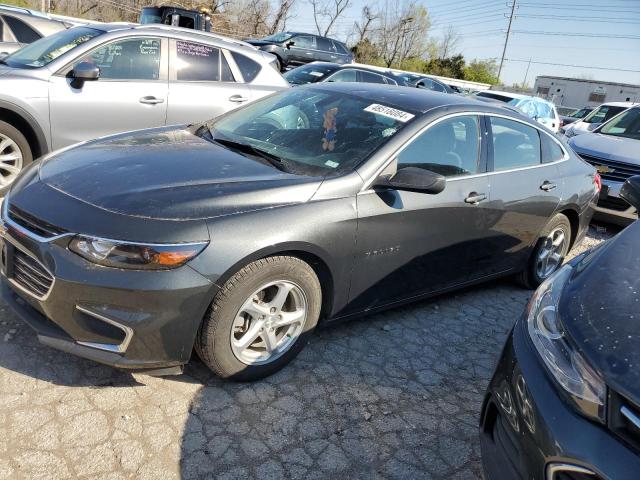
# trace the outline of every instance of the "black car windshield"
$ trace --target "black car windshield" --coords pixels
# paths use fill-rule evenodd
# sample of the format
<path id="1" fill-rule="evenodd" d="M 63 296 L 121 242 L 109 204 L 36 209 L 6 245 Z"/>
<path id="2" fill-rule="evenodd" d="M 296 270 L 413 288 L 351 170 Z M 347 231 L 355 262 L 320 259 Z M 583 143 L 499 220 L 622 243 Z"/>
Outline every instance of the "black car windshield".
<path id="1" fill-rule="evenodd" d="M 334 65 L 310 64 L 309 65 L 298 67 L 285 73 L 283 76 L 290 84 L 300 85 L 319 82 L 321 81 L 338 69 L 338 67 Z"/>
<path id="2" fill-rule="evenodd" d="M 633 108 L 626 111 L 601 127 L 599 133 L 613 136 L 622 137 L 640 140 L 640 108 Z"/>
<path id="3" fill-rule="evenodd" d="M 262 40 L 266 41 L 270 41 L 274 42 L 279 43 L 283 42 L 289 39 L 293 36 L 293 34 L 285 32 L 280 32 L 282 33 L 277 33 L 263 38 Z"/>
<path id="4" fill-rule="evenodd" d="M 213 141 L 219 140 L 224 144 L 234 143 L 247 145 L 255 151 L 265 152 L 271 156 L 280 159 L 284 170 L 294 174 L 321 176 L 336 175 L 351 171 L 389 140 L 414 119 L 416 113 L 387 104 L 378 104 L 376 100 L 317 87 L 301 87 L 273 95 L 242 108 L 208 124 Z"/>
<path id="5" fill-rule="evenodd" d="M 77 27 L 62 31 L 41 39 L 21 49 L 4 59 L 4 63 L 15 68 L 37 68 L 45 66 L 65 53 L 90 40 L 104 33 L 102 30 L 86 27 Z"/>
<path id="6" fill-rule="evenodd" d="M 625 110 L 627 107 L 619 106 L 606 105 L 602 105 L 594 110 L 581 121 L 590 124 L 597 123 L 595 124 L 603 123 L 609 120 L 619 113 Z"/>

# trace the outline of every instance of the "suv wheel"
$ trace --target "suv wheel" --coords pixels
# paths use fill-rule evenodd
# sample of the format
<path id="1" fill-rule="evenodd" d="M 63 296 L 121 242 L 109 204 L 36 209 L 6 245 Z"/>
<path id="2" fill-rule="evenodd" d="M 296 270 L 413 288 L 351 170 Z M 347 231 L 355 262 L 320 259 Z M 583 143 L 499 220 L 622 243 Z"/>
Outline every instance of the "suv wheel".
<path id="1" fill-rule="evenodd" d="M 318 321 L 321 304 L 321 286 L 315 273 L 309 265 L 296 257 L 274 256 L 253 262 L 242 269 L 227 281 L 215 298 L 200 327 L 195 344 L 196 351 L 205 364 L 219 376 L 240 381 L 256 380 L 272 374 L 284 367 L 301 351 Z"/>
<path id="2" fill-rule="evenodd" d="M 0 120 L 0 197 L 5 194 L 22 169 L 31 163 L 33 159 L 31 150 L 27 141 L 23 134 L 11 125 Z"/>

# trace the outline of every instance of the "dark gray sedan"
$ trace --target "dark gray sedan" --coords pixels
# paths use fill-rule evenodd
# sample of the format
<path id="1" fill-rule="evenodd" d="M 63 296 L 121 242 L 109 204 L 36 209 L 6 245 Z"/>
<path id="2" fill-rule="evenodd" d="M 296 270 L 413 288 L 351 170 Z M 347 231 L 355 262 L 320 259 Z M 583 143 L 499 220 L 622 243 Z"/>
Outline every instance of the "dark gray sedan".
<path id="1" fill-rule="evenodd" d="M 349 318 L 395 306 L 498 277 L 517 275 L 524 285 L 536 286 L 560 267 L 567 252 L 584 238 L 598 191 L 595 169 L 581 160 L 543 127 L 514 111 L 460 97 L 400 87 L 345 83 L 305 86 L 275 94 L 208 123 L 135 132 L 95 140 L 54 153 L 27 168 L 15 182 L 3 205 L 2 296 L 37 333 L 42 343 L 113 366 L 176 374 L 189 359 L 193 348 L 211 369 L 223 377 L 244 380 L 260 378 L 281 369 L 303 348 L 317 323 Z"/>

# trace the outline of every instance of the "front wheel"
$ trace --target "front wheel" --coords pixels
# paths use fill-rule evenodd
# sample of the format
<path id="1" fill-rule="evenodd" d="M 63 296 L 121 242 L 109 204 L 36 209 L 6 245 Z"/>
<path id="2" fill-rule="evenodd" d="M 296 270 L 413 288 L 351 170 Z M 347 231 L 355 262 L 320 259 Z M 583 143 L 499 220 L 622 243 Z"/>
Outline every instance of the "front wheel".
<path id="1" fill-rule="evenodd" d="M 571 238 L 571 225 L 567 217 L 563 214 L 556 214 L 549 222 L 543 231 L 530 258 L 526 269 L 518 277 L 519 282 L 527 288 L 536 288 L 545 280 L 561 267 L 565 257 L 569 250 Z"/>
<path id="2" fill-rule="evenodd" d="M 32 162 L 32 153 L 28 142 L 24 135 L 14 127 L 6 122 L 0 121 L 0 196 L 4 196 L 22 169 Z"/>
<path id="3" fill-rule="evenodd" d="M 321 304 L 321 286 L 315 273 L 309 265 L 296 257 L 276 256 L 259 260 L 249 264 L 228 280 L 216 296 L 199 329 L 195 345 L 196 352 L 207 366 L 221 377 L 241 381 L 257 380 L 272 374 L 284 367 L 302 350 L 319 319 Z"/>

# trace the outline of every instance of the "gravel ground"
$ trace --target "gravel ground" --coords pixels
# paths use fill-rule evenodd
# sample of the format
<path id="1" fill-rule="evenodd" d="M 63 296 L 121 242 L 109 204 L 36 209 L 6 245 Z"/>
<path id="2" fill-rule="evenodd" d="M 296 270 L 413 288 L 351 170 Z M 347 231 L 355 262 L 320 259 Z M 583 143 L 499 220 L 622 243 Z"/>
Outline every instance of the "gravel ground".
<path id="1" fill-rule="evenodd" d="M 483 394 L 507 333 L 531 294 L 507 281 L 499 281 L 321 330 L 292 365 L 269 379 L 251 384 L 224 383 L 210 374 L 195 357 L 182 376 L 159 378 L 127 374 L 40 346 L 31 331 L 0 302 L 0 478 L 36 478 L 57 479 L 83 477 L 111 479 L 132 478 L 347 478 L 480 479 L 479 448 L 477 438 L 478 416 Z M 580 251 L 607 239 L 613 232 L 593 227 Z"/>

